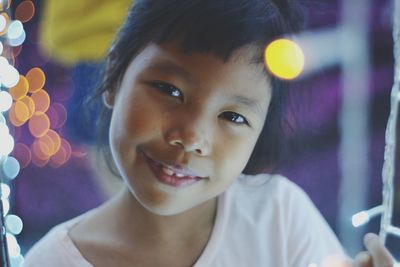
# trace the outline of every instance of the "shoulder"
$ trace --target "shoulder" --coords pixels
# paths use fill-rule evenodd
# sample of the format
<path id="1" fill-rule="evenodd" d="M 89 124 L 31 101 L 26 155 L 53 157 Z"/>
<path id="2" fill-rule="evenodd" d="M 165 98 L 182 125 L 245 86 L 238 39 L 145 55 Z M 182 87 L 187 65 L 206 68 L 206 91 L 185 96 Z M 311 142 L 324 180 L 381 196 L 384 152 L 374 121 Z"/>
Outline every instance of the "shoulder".
<path id="1" fill-rule="evenodd" d="M 68 267 L 77 266 L 87 267 L 91 266 L 83 258 L 68 235 L 68 230 L 88 215 L 86 213 L 82 215 L 56 226 L 53 228 L 29 250 L 25 258 L 24 267 L 51 267 L 49 266 Z"/>

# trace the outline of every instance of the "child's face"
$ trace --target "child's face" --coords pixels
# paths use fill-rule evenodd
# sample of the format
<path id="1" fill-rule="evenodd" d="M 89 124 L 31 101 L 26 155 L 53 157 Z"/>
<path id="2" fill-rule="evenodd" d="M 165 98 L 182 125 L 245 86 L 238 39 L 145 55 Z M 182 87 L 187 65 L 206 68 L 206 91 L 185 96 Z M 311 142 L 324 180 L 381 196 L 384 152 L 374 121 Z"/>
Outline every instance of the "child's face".
<path id="1" fill-rule="evenodd" d="M 149 210 L 160 215 L 172 215 L 187 210 L 215 197 L 224 191 L 238 176 L 245 167 L 264 124 L 271 95 L 271 87 L 261 64 L 249 63 L 253 54 L 251 48 L 241 49 L 233 55 L 229 61 L 225 63 L 213 55 L 196 53 L 185 54 L 179 51 L 176 45 L 171 43 L 162 45 L 151 44 L 135 57 L 128 67 L 116 92 L 107 96 L 106 101 L 113 106 L 113 112 L 110 129 L 110 146 L 116 164 L 131 192 L 140 203 Z"/>

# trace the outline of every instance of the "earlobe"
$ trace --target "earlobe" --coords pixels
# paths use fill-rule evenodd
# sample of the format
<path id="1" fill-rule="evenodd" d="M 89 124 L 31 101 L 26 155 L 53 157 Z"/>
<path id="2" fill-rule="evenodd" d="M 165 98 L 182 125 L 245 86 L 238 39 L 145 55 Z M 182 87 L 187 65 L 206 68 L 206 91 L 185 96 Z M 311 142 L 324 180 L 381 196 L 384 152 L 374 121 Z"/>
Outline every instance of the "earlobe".
<path id="1" fill-rule="evenodd" d="M 115 94 L 110 92 L 108 90 L 104 92 L 103 92 L 102 96 L 103 102 L 106 107 L 110 109 L 113 109 L 114 104 Z"/>

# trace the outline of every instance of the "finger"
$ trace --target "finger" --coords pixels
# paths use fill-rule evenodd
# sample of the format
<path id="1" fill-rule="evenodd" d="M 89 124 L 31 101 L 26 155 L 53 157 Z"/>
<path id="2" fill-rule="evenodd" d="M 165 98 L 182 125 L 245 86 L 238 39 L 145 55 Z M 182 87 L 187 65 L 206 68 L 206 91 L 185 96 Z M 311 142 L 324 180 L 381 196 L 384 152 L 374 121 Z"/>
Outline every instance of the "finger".
<path id="1" fill-rule="evenodd" d="M 372 258 L 368 252 L 364 251 L 356 255 L 354 264 L 355 264 L 356 267 L 373 267 L 373 265 Z"/>
<path id="2" fill-rule="evenodd" d="M 394 262 L 392 257 L 388 250 L 385 247 L 377 235 L 370 233 L 369 233 L 365 235 L 364 239 L 364 243 L 368 251 L 372 257 L 374 267 L 393 267 Z"/>

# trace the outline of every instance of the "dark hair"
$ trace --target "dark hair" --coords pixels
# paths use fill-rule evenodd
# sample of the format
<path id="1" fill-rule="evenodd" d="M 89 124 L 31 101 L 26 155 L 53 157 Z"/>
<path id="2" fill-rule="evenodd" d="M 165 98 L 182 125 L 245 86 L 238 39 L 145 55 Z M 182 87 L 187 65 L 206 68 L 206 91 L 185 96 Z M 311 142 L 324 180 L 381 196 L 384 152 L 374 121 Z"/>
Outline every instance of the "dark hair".
<path id="1" fill-rule="evenodd" d="M 247 45 L 254 45 L 260 48 L 260 54 L 256 61 L 263 62 L 263 51 L 265 46 L 273 40 L 288 34 L 299 31 L 302 26 L 303 16 L 297 1 L 285 0 L 136 0 L 110 49 L 108 56 L 108 70 L 103 73 L 104 78 L 96 93 L 97 97 L 107 90 L 111 91 L 117 89 L 128 66 L 133 58 L 150 43 L 160 44 L 172 40 L 179 40 L 182 51 L 190 53 L 194 52 L 211 53 L 225 61 L 237 50 Z M 285 131 L 285 124 L 283 106 L 287 91 L 288 85 L 285 81 L 280 80 L 270 75 L 272 87 L 272 98 L 265 124 L 249 161 L 243 172 L 249 174 L 259 172 L 276 165 L 279 161 L 283 150 Z M 106 158 L 111 170 L 115 173 L 117 172 L 113 163 L 109 146 L 108 134 L 112 110 L 103 107 L 98 123 L 98 143 L 102 153 Z"/>

